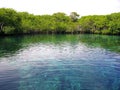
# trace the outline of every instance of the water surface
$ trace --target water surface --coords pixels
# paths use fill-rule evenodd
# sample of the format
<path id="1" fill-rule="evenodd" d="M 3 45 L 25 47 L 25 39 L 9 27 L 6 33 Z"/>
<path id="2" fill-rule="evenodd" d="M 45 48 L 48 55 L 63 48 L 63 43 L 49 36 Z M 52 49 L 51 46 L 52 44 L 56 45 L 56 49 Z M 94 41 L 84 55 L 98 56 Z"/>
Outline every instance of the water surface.
<path id="1" fill-rule="evenodd" d="M 34 35 L 32 36 L 7 37 L 1 38 L 0 39 L 0 90 L 120 90 L 120 37 L 118 36 L 93 35 Z"/>

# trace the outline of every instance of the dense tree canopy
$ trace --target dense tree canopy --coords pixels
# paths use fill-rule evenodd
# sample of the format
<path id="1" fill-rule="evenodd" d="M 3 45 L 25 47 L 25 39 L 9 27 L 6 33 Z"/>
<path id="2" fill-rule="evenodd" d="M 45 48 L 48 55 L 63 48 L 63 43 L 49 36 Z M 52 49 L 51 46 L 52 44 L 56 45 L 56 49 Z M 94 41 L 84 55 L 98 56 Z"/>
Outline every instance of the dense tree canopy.
<path id="1" fill-rule="evenodd" d="M 120 34 L 120 13 L 114 13 L 110 15 L 99 15 L 89 16 L 85 16 L 80 19 L 79 18 L 79 22 L 81 26 L 82 32 L 86 33 L 90 33 L 103 34 Z"/>
<path id="2" fill-rule="evenodd" d="M 120 35 L 120 13 L 115 13 L 108 15 L 98 15 L 88 16 L 84 16 L 80 18 L 79 19 L 79 14 L 78 14 L 75 12 L 70 12 L 72 13 L 68 16 L 64 13 L 61 12 L 55 13 L 52 15 L 36 15 L 30 14 L 26 12 L 16 12 L 15 10 L 7 8 L 0 8 L 0 35 L 22 34 L 45 33 L 45 34 L 52 33 L 87 33 L 104 34 L 111 34 Z"/>

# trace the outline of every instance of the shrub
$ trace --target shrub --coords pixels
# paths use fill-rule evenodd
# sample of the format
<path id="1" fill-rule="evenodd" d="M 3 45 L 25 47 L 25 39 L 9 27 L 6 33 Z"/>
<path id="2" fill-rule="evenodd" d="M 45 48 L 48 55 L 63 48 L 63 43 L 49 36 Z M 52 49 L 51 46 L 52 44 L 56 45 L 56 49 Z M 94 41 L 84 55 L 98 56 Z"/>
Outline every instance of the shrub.
<path id="1" fill-rule="evenodd" d="M 111 32 L 108 28 L 108 30 L 102 30 L 102 34 L 111 34 Z"/>
<path id="2" fill-rule="evenodd" d="M 3 29 L 4 34 L 14 34 L 15 30 L 15 28 L 11 26 L 5 26 Z"/>

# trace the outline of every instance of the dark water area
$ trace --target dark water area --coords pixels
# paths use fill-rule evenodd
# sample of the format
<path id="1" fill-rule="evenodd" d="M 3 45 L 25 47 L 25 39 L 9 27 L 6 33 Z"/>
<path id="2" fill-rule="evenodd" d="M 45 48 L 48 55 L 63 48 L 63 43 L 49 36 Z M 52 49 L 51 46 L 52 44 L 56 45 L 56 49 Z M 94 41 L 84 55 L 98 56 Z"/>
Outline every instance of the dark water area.
<path id="1" fill-rule="evenodd" d="M 0 90 L 120 90 L 120 36 L 116 36 L 96 35 L 31 35 L 29 36 L 24 36 L 4 37 L 0 37 Z"/>

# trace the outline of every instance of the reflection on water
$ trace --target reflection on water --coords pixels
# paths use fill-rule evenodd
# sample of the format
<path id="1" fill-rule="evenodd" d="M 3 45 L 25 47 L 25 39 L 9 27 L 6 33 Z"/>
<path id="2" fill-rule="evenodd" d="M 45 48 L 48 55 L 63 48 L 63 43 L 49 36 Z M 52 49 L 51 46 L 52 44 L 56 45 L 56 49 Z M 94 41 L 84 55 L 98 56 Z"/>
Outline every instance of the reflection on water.
<path id="1" fill-rule="evenodd" d="M 36 35 L 34 36 L 30 36 L 10 37 L 0 38 L 1 42 L 0 43 L 0 90 L 120 90 L 120 37 L 118 36 L 110 36 L 88 35 L 56 35 L 58 36 L 52 35 Z"/>

